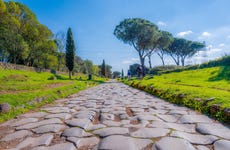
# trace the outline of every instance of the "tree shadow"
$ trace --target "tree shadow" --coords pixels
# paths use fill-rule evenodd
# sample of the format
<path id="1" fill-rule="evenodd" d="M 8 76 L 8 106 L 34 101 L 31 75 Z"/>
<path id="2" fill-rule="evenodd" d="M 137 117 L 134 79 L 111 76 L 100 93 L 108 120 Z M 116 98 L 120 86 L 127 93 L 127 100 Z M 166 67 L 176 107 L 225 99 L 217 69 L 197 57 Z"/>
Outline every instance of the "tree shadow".
<path id="1" fill-rule="evenodd" d="M 213 77 L 209 78 L 209 80 L 207 80 L 212 82 L 215 81 L 225 80 L 230 81 L 230 66 L 223 66 L 221 67 L 220 68 L 220 69 L 217 75 Z"/>

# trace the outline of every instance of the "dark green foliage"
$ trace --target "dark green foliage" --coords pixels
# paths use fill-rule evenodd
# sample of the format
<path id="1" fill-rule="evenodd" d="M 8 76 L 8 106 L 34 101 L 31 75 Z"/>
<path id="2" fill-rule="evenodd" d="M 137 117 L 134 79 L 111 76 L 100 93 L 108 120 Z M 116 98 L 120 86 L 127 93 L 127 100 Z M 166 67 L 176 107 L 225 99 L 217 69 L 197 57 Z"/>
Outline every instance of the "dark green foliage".
<path id="1" fill-rule="evenodd" d="M 71 74 L 73 70 L 74 66 L 75 49 L 75 46 L 73 37 L 72 32 L 70 27 L 67 32 L 66 47 L 66 65 L 69 71 L 69 77 L 71 80 Z"/>
<path id="2" fill-rule="evenodd" d="M 131 18 L 123 20 L 119 25 L 117 25 L 114 31 L 114 35 L 120 40 L 124 42 L 126 44 L 132 45 L 138 53 L 140 61 L 140 63 L 143 69 L 143 74 L 145 74 L 145 58 L 153 51 L 156 46 L 156 42 L 159 38 L 158 27 L 154 24 L 147 20 L 139 18 Z"/>
<path id="3" fill-rule="evenodd" d="M 101 66 L 101 75 L 104 77 L 106 77 L 106 66 L 104 58 Z"/>

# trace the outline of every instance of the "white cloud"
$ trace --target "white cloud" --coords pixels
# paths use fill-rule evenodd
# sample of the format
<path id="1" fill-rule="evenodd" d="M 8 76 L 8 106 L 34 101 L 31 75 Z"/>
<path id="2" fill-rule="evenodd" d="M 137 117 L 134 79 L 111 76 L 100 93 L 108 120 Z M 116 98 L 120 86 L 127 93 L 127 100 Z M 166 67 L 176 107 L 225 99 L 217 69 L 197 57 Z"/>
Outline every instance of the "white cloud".
<path id="1" fill-rule="evenodd" d="M 200 35 L 204 37 L 210 37 L 211 35 L 212 34 L 208 32 L 204 32 Z"/>
<path id="2" fill-rule="evenodd" d="M 219 47 L 224 47 L 225 45 L 226 44 L 223 43 L 219 44 Z"/>
<path id="3" fill-rule="evenodd" d="M 189 31 L 185 31 L 177 33 L 177 36 L 180 37 L 184 37 L 193 33 L 191 30 L 187 30 Z"/>
<path id="4" fill-rule="evenodd" d="M 197 38 L 200 40 L 206 40 L 206 39 L 211 37 L 213 34 L 210 33 L 205 31 L 206 32 L 201 33 L 201 35 Z"/>
<path id="5" fill-rule="evenodd" d="M 165 27 L 167 24 L 166 23 L 162 21 L 158 21 L 157 24 L 160 26 Z"/>
<path id="6" fill-rule="evenodd" d="M 227 38 L 230 38 L 230 35 L 228 35 Z"/>
<path id="7" fill-rule="evenodd" d="M 122 61 L 123 64 L 132 64 L 140 62 L 139 61 L 139 59 L 137 58 L 130 58 L 132 59 Z"/>

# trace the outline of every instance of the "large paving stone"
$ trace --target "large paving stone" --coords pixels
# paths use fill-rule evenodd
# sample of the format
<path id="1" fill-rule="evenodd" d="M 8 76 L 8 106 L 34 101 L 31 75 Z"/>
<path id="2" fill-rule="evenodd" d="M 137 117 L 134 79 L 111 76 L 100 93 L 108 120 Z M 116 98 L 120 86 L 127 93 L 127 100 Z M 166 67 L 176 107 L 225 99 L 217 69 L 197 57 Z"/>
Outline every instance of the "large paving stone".
<path id="1" fill-rule="evenodd" d="M 187 115 L 189 113 L 187 111 L 183 110 L 174 110 L 176 109 L 172 110 L 167 114 L 172 115 L 178 114 L 177 115 L 179 114 L 180 115 Z"/>
<path id="2" fill-rule="evenodd" d="M 214 150 L 229 150 L 230 148 L 230 141 L 224 140 L 219 140 L 215 142 L 214 145 Z"/>
<path id="3" fill-rule="evenodd" d="M 122 150 L 140 150 L 145 148 L 151 144 L 152 144 L 152 141 L 147 139 L 138 139 L 124 136 L 120 135 L 112 135 L 102 139 L 102 140 L 99 145 L 98 149 L 105 149 Z"/>
<path id="4" fill-rule="evenodd" d="M 103 121 L 103 125 L 104 124 L 111 127 L 113 126 L 114 127 L 118 127 L 122 125 L 120 122 L 110 121 L 112 120 L 106 120 L 108 121 Z"/>
<path id="5" fill-rule="evenodd" d="M 57 118 L 52 118 L 54 119 L 49 119 L 43 120 L 39 122 L 26 124 L 21 126 L 19 126 L 15 129 L 17 130 L 28 129 L 38 128 L 37 127 L 50 124 L 60 124 L 63 122 L 61 120 Z"/>
<path id="6" fill-rule="evenodd" d="M 21 115 L 20 116 L 28 118 L 40 118 L 45 116 L 48 114 L 45 112 L 35 112 L 33 113 L 28 113 Z"/>
<path id="7" fill-rule="evenodd" d="M 75 127 L 67 129 L 65 129 L 62 135 L 62 136 L 71 137 L 87 137 L 93 135 L 90 133 L 88 133 L 83 130 L 83 129 Z"/>
<path id="8" fill-rule="evenodd" d="M 66 126 L 59 124 L 49 124 L 47 125 L 41 126 L 37 128 L 31 130 L 34 132 L 37 133 L 50 133 L 48 132 L 56 133 L 66 128 Z"/>
<path id="9" fill-rule="evenodd" d="M 151 115 L 139 115 L 135 117 L 133 117 L 138 119 L 141 120 L 146 120 L 150 121 L 157 120 L 159 121 L 160 119 L 155 116 Z"/>
<path id="10" fill-rule="evenodd" d="M 153 121 L 152 123 L 148 125 L 148 127 L 159 128 L 157 127 L 162 128 L 169 128 L 168 124 L 166 122 L 162 121 Z"/>
<path id="11" fill-rule="evenodd" d="M 138 130 L 134 132 L 133 131 L 130 135 L 133 137 L 142 138 L 152 138 L 161 137 L 167 135 L 170 131 L 169 129 L 157 128 L 142 128 Z"/>
<path id="12" fill-rule="evenodd" d="M 106 126 L 102 124 L 94 124 L 96 125 L 91 125 L 86 128 L 85 130 L 89 131 L 93 130 L 102 129 L 100 128 L 105 128 Z"/>
<path id="13" fill-rule="evenodd" d="M 159 141 L 156 143 L 156 146 L 157 150 L 195 150 L 195 148 L 187 141 L 183 139 L 176 138 L 170 137 L 165 137 L 163 138 Z"/>
<path id="14" fill-rule="evenodd" d="M 195 124 L 185 124 L 171 123 L 167 123 L 169 129 L 170 128 L 176 130 L 185 132 L 189 132 L 194 133 L 195 131 Z"/>
<path id="15" fill-rule="evenodd" d="M 62 143 L 58 144 L 51 146 L 48 147 L 42 146 L 31 149 L 34 150 L 76 150 L 76 147 L 71 143 Z"/>
<path id="16" fill-rule="evenodd" d="M 220 124 L 214 123 L 210 124 L 198 123 L 197 126 L 196 130 L 201 133 L 203 134 L 207 134 L 219 136 L 219 137 L 224 138 L 230 140 L 230 129 L 229 129 L 226 127 Z"/>
<path id="17" fill-rule="evenodd" d="M 77 147 L 78 148 L 83 148 L 81 147 L 87 148 L 85 147 L 91 148 L 98 144 L 100 140 L 98 139 L 100 138 L 95 137 L 83 138 L 69 137 L 68 136 L 67 140 L 74 143 Z"/>
<path id="18" fill-rule="evenodd" d="M 9 134 L 5 136 L 3 136 L 5 137 L 0 140 L 6 142 L 11 141 L 17 139 L 26 137 L 32 135 L 32 132 L 27 130 L 19 130 L 21 131 L 17 131 L 13 133 Z"/>
<path id="19" fill-rule="evenodd" d="M 213 121 L 213 120 L 204 115 L 183 115 L 179 120 L 179 122 L 184 123 L 212 123 Z"/>
<path id="20" fill-rule="evenodd" d="M 45 134 L 43 135 L 42 135 L 38 137 L 29 137 L 25 139 L 25 140 L 18 144 L 16 148 L 19 149 L 26 148 L 24 147 L 29 147 L 44 146 L 42 145 L 48 146 L 51 142 L 53 138 L 53 135 L 49 134 Z"/>
<path id="21" fill-rule="evenodd" d="M 83 129 L 85 129 L 90 125 L 92 124 L 90 119 L 85 118 L 83 119 L 78 119 L 66 120 L 65 123 L 70 126 L 73 127 L 79 127 Z"/>
<path id="22" fill-rule="evenodd" d="M 66 113 L 60 113 L 56 114 L 50 114 L 44 117 L 47 119 L 52 118 L 58 118 L 64 120 L 70 119 L 72 116 L 70 114 Z"/>
<path id="23" fill-rule="evenodd" d="M 197 144 L 204 145 L 211 144 L 218 139 L 217 137 L 210 135 L 206 135 L 192 134 L 183 132 L 175 131 L 171 133 L 171 136 L 182 138 L 187 140 L 191 143 L 193 144 Z"/>
<path id="24" fill-rule="evenodd" d="M 37 122 L 38 120 L 38 118 L 24 118 L 20 120 L 16 120 L 18 121 L 10 125 L 14 127 L 23 125 L 28 123 Z"/>
<path id="25" fill-rule="evenodd" d="M 67 107 L 45 107 L 47 108 L 43 108 L 40 110 L 44 110 L 51 113 L 69 113 L 70 111 L 71 110 Z"/>
<path id="26" fill-rule="evenodd" d="M 96 130 L 92 133 L 99 135 L 99 136 L 104 137 L 110 135 L 127 135 L 129 132 L 128 128 L 116 127 L 106 127 L 108 128 L 104 128 L 97 130 Z"/>
<path id="27" fill-rule="evenodd" d="M 157 115 L 158 117 L 167 122 L 177 122 L 180 117 L 181 116 L 175 115 Z"/>
<path id="28" fill-rule="evenodd" d="M 197 146 L 196 145 L 197 150 L 210 150 L 208 147 L 201 145 Z"/>

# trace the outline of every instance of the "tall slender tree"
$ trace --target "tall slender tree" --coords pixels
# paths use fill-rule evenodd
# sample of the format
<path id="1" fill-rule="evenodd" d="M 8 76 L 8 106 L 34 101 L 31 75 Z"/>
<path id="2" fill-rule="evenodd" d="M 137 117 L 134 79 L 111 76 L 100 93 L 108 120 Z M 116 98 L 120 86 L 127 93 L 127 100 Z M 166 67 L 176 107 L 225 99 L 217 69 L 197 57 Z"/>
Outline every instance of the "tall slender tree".
<path id="1" fill-rule="evenodd" d="M 69 71 L 69 77 L 71 80 L 71 76 L 74 66 L 74 62 L 75 50 L 75 46 L 73 37 L 72 32 L 70 27 L 67 32 L 66 47 L 66 65 Z"/>
<path id="2" fill-rule="evenodd" d="M 101 66 L 101 75 L 105 77 L 106 77 L 106 68 L 105 61 L 104 58 Z"/>

